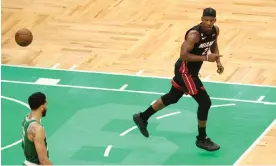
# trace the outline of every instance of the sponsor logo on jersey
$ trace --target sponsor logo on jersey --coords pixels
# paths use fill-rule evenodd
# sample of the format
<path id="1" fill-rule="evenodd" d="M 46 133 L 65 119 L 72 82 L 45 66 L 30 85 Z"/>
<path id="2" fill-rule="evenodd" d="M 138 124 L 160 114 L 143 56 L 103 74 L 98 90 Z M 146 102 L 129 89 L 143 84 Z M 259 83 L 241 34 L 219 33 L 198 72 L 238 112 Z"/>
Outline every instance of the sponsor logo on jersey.
<path id="1" fill-rule="evenodd" d="M 209 42 L 201 43 L 199 46 L 199 48 L 204 48 L 212 46 L 212 45 L 214 42 L 215 41 L 211 41 Z"/>

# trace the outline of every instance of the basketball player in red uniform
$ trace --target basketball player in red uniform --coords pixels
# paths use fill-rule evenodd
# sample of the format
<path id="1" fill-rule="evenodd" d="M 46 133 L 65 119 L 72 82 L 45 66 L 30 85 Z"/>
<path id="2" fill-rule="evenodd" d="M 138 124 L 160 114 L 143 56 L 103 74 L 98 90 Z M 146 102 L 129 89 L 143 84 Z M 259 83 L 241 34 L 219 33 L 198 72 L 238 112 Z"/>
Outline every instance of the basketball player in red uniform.
<path id="1" fill-rule="evenodd" d="M 133 115 L 133 119 L 135 123 L 138 127 L 140 131 L 145 137 L 149 137 L 149 134 L 147 128 L 149 118 L 158 111 L 164 108 L 169 105 L 177 103 L 181 97 L 185 94 L 189 94 L 198 104 L 197 116 L 198 120 L 198 134 L 196 137 L 196 146 L 202 149 L 209 151 L 215 151 L 221 148 L 220 146 L 212 141 L 206 134 L 206 124 L 209 110 L 211 106 L 211 102 L 210 98 L 199 77 L 199 72 L 204 61 L 212 62 L 216 62 L 218 68 L 217 72 L 221 74 L 224 69 L 220 61 L 219 49 L 218 48 L 217 40 L 219 33 L 219 28 L 213 24 L 216 22 L 216 11 L 212 8 L 205 8 L 203 12 L 201 19 L 202 22 L 195 26 L 190 29 L 186 32 L 185 39 L 182 45 L 179 59 L 176 61 L 175 66 L 174 76 L 171 82 L 172 84 L 170 91 L 157 100 L 154 104 L 150 106 L 143 112 Z"/>

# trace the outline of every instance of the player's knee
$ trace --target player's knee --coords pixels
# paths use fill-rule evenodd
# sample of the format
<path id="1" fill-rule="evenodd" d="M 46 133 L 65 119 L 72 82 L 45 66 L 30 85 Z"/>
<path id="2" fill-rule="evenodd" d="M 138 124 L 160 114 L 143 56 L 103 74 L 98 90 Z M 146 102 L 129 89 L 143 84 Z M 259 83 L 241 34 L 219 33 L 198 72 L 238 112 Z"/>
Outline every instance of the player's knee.
<path id="1" fill-rule="evenodd" d="M 182 96 L 173 95 L 175 94 L 170 94 L 170 100 L 171 98 L 170 102 L 171 100 L 171 104 L 174 104 L 178 102 L 181 97 Z"/>
<path id="2" fill-rule="evenodd" d="M 177 103 L 182 96 L 181 94 L 175 93 L 175 92 L 171 90 L 170 92 L 166 94 L 161 97 L 162 100 L 164 105 L 166 106 Z"/>
<path id="3" fill-rule="evenodd" d="M 198 115 L 198 119 L 204 121 L 206 121 L 208 116 L 209 111 L 212 103 L 211 104 L 211 100 L 208 96 L 208 98 L 205 98 L 205 100 L 201 100 L 203 101 L 199 103 Z"/>
<path id="4" fill-rule="evenodd" d="M 210 108 L 212 103 L 211 102 L 210 98 L 206 98 L 206 99 L 199 103 L 199 107 L 206 112 L 208 112 Z"/>
<path id="5" fill-rule="evenodd" d="M 199 97 L 200 95 L 198 102 L 199 106 L 203 109 L 208 110 L 210 109 L 212 103 L 210 98 L 206 91 L 204 90 L 200 90 L 199 93 Z"/>
<path id="6" fill-rule="evenodd" d="M 167 106 L 173 104 L 177 103 L 179 99 L 180 98 L 178 98 L 175 96 L 169 93 L 166 94 L 161 97 L 161 98 L 163 102 L 163 104 Z"/>
<path id="7" fill-rule="evenodd" d="M 212 102 L 211 104 L 211 100 L 208 96 L 208 99 L 207 97 L 204 103 L 205 104 L 202 104 L 204 108 L 204 109 L 209 110 L 210 109 Z"/>

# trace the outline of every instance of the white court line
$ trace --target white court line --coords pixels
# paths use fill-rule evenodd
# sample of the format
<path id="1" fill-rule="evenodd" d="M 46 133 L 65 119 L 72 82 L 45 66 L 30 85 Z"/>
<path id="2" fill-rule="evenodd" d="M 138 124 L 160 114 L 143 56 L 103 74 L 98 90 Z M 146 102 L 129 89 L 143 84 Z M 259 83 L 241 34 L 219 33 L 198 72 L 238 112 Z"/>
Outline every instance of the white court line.
<path id="1" fill-rule="evenodd" d="M 19 100 L 12 98 L 4 96 L 1 96 L 1 98 L 15 102 L 24 106 L 28 108 L 29 109 L 30 109 L 29 105 Z M 2 147 L 1 146 L 1 151 L 9 148 L 18 144 L 22 142 L 22 139 L 19 140 L 6 146 Z"/>
<path id="2" fill-rule="evenodd" d="M 53 69 L 55 69 L 61 64 L 57 63 L 51 68 Z"/>
<path id="3" fill-rule="evenodd" d="M 16 99 L 4 96 L 1 96 L 1 98 L 9 100 L 15 102 L 24 106 L 28 108 L 29 110 L 30 108 L 28 104 Z"/>
<path id="4" fill-rule="evenodd" d="M 112 147 L 112 145 L 108 145 L 104 153 L 104 157 L 108 157 L 111 149 Z"/>
<path id="5" fill-rule="evenodd" d="M 263 104 L 268 105 L 276 105 L 276 103 L 271 102 L 273 103 L 269 102 L 263 102 Z"/>
<path id="6" fill-rule="evenodd" d="M 234 106 L 237 104 L 223 104 L 221 105 L 212 105 L 211 108 L 221 107 Z"/>
<path id="7" fill-rule="evenodd" d="M 107 91 L 122 92 L 130 93 L 147 94 L 163 95 L 166 93 L 158 92 L 143 91 L 129 90 L 124 90 L 108 88 L 90 87 L 84 86 L 66 85 L 61 84 L 57 84 L 55 85 L 41 85 L 44 86 L 49 86 L 58 87 L 71 88 L 82 89 L 99 90 Z M 238 99 L 224 98 L 214 97 L 210 97 L 210 98 L 215 100 L 230 101 L 242 102 L 249 103 L 266 104 L 272 105 L 276 105 L 276 102 L 265 102 L 261 101 L 259 102 L 255 100 L 246 100 Z M 1 80 L 1 82 L 9 83 L 22 84 L 34 85 L 38 85 L 33 82 L 17 81 L 5 80 Z M 190 98 L 190 96 L 183 95 L 185 96 L 182 97 L 185 97 Z"/>
<path id="8" fill-rule="evenodd" d="M 135 74 L 138 76 L 142 74 L 144 70 L 140 70 Z"/>
<path id="9" fill-rule="evenodd" d="M 55 70 L 68 72 L 72 72 L 89 73 L 95 73 L 99 74 L 114 75 L 126 76 L 139 77 L 151 78 L 166 79 L 172 79 L 172 76 L 168 77 L 154 76 L 136 75 L 130 74 L 121 73 L 103 72 L 96 71 L 80 70 L 76 70 L 60 69 L 56 69 L 43 67 L 31 66 L 14 65 L 6 64 L 1 64 L 1 66 L 11 67 L 18 68 L 23 68 L 38 69 L 51 70 Z M 264 87 L 276 88 L 276 86 L 267 85 L 251 84 L 247 84 L 235 82 L 229 82 L 211 81 L 204 81 L 203 79 L 203 82 L 209 82 L 219 84 L 225 84 L 236 85 L 247 86 Z"/>
<path id="10" fill-rule="evenodd" d="M 17 141 L 4 147 L 1 147 L 1 151 L 9 148 L 18 144 L 22 142 L 22 139 L 21 139 Z"/>
<path id="11" fill-rule="evenodd" d="M 134 126 L 130 128 L 120 134 L 120 136 L 124 136 L 128 133 L 137 128 L 137 126 Z"/>
<path id="12" fill-rule="evenodd" d="M 261 101 L 266 97 L 264 96 L 260 96 L 258 100 L 256 101 Z"/>
<path id="13" fill-rule="evenodd" d="M 160 119 L 174 115 L 181 113 L 182 112 L 178 111 L 176 112 L 170 113 L 160 116 L 156 117 L 156 119 Z M 224 104 L 222 105 L 214 105 L 210 107 L 224 107 L 236 105 L 237 104 Z"/>
<path id="14" fill-rule="evenodd" d="M 241 160 L 242 161 L 250 152 L 251 151 L 252 151 L 255 146 L 256 148 L 256 146 L 265 135 L 270 131 L 274 124 L 275 126 L 276 124 L 276 118 L 263 132 L 253 143 L 238 159 L 234 164 L 233 166 L 235 166 L 239 164 Z"/>
<path id="15" fill-rule="evenodd" d="M 73 66 L 68 69 L 70 70 L 74 70 L 77 66 L 78 65 L 73 65 Z"/>
<path id="16" fill-rule="evenodd" d="M 160 116 L 156 117 L 156 119 L 160 119 L 174 115 L 182 113 L 179 111 L 171 113 L 170 113 Z"/>
<path id="17" fill-rule="evenodd" d="M 61 80 L 59 79 L 45 78 L 39 78 L 34 82 L 37 84 L 45 85 L 48 84 L 56 84 Z"/>
<path id="18" fill-rule="evenodd" d="M 120 89 L 120 90 L 124 90 L 128 85 L 129 84 L 124 84 Z"/>

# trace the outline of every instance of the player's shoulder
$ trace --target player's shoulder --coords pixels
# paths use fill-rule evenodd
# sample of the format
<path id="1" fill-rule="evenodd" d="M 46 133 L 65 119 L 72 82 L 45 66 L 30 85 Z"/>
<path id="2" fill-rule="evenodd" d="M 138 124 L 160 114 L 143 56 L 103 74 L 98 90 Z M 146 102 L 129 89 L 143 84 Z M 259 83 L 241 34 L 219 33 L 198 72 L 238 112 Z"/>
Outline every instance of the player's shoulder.
<path id="1" fill-rule="evenodd" d="M 190 35 L 194 35 L 199 36 L 200 34 L 201 33 L 197 30 L 193 29 L 191 30 L 186 34 Z"/>
<path id="2" fill-rule="evenodd" d="M 36 123 L 35 125 L 34 123 L 33 130 L 34 131 L 32 131 L 36 138 L 39 139 L 44 139 L 45 137 L 45 131 L 43 127 L 43 126 L 38 123 Z"/>
<path id="3" fill-rule="evenodd" d="M 40 130 L 44 130 L 44 129 L 41 124 L 35 121 L 34 121 L 31 123 L 30 124 L 28 128 L 30 130 L 34 130 L 39 131 Z"/>
<path id="4" fill-rule="evenodd" d="M 36 127 L 37 132 L 42 133 L 44 133 L 45 132 L 43 127 L 42 127 L 39 123 Z"/>
<path id="5" fill-rule="evenodd" d="M 189 31 L 186 36 L 186 41 L 191 41 L 198 42 L 199 38 L 200 38 L 200 34 L 199 31 L 193 29 Z"/>

